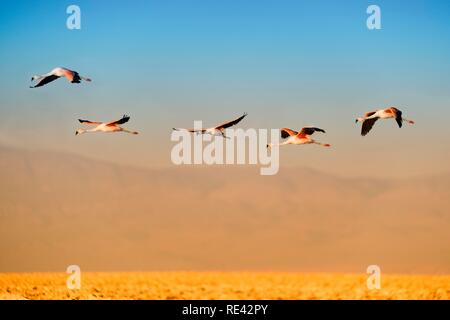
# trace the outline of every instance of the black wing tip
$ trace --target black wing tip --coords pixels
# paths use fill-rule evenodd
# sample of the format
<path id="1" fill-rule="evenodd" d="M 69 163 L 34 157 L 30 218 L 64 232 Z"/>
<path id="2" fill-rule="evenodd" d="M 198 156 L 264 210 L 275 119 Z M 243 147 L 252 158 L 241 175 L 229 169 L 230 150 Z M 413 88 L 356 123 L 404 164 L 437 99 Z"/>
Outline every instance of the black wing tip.
<path id="1" fill-rule="evenodd" d="M 129 116 L 125 114 L 124 114 L 121 119 L 116 122 L 116 123 L 121 124 L 128 122 L 130 120 L 130 116 Z"/>
<path id="2" fill-rule="evenodd" d="M 245 111 L 243 114 L 243 115 L 236 119 L 237 120 L 241 121 L 243 119 L 248 115 Z"/>
<path id="3" fill-rule="evenodd" d="M 313 131 L 313 133 L 315 132 L 319 132 L 326 133 L 326 131 L 325 130 L 318 127 L 305 127 L 305 129 L 309 129 Z"/>
<path id="4" fill-rule="evenodd" d="M 309 127 L 304 127 L 299 131 L 307 135 L 312 135 L 316 132 L 319 132 L 326 133 L 326 131 L 320 128 L 312 126 L 307 126 Z"/>

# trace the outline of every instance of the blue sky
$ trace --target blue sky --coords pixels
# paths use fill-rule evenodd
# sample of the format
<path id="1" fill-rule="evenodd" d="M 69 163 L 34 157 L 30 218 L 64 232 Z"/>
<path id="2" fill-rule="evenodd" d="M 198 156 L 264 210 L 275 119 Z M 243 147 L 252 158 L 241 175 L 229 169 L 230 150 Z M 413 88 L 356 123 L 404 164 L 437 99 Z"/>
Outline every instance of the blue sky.
<path id="1" fill-rule="evenodd" d="M 169 165 L 170 129 L 174 126 L 191 126 L 194 119 L 214 123 L 235 117 L 245 111 L 250 114 L 245 126 L 266 128 L 293 127 L 314 124 L 328 129 L 328 140 L 339 147 L 329 159 L 310 149 L 304 151 L 317 165 L 338 173 L 348 173 L 348 154 L 362 160 L 366 156 L 378 161 L 380 150 L 399 162 L 414 158 L 407 172 L 422 173 L 432 158 L 436 172 L 445 171 L 450 155 L 450 131 L 445 121 L 450 114 L 450 2 L 444 1 L 187 1 L 92 1 L 2 1 L 0 15 L 0 67 L 2 71 L 0 82 L 0 143 L 35 148 L 48 148 L 85 154 L 96 150 L 98 158 L 110 158 L 119 144 L 128 152 L 129 158 L 117 156 L 117 160 L 140 165 Z M 417 120 L 419 126 L 399 131 L 391 124 L 383 124 L 377 135 L 362 141 L 352 120 L 364 111 L 396 104 L 411 118 Z M 73 136 L 79 117 L 107 120 L 123 115 L 129 113 L 133 117 L 128 126 L 144 133 L 133 141 L 128 137 L 91 137 L 81 140 Z M 92 83 L 75 86 L 60 80 L 38 90 L 28 89 L 30 76 L 47 72 L 57 65 L 72 68 L 94 79 Z M 381 7 L 382 30 L 371 31 L 366 28 L 366 9 L 372 3 Z M 81 7 L 82 30 L 66 29 L 66 7 L 72 3 Z M 284 154 L 286 164 L 299 164 L 302 156 L 297 150 L 289 149 Z M 368 163 L 355 171 L 363 173 L 376 163 Z M 385 142 L 394 132 L 396 139 L 389 148 Z"/>

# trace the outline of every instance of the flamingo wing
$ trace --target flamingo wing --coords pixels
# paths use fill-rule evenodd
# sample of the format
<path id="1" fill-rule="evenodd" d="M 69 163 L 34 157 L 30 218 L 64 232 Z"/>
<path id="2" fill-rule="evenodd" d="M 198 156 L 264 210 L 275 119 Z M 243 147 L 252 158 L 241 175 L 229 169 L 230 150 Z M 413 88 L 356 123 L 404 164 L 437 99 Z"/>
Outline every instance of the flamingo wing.
<path id="1" fill-rule="evenodd" d="M 107 126 L 113 126 L 123 124 L 129 121 L 130 117 L 126 115 L 124 115 L 121 119 L 113 121 L 106 123 Z"/>
<path id="2" fill-rule="evenodd" d="M 366 112 L 364 116 L 367 117 L 369 117 L 376 113 L 378 111 L 372 111 L 370 112 Z"/>
<path id="3" fill-rule="evenodd" d="M 379 118 L 377 117 L 375 118 L 365 119 L 362 124 L 361 133 L 362 136 L 368 135 L 367 134 L 372 128 L 375 123 Z"/>
<path id="4" fill-rule="evenodd" d="M 215 127 L 215 129 L 222 130 L 220 129 L 225 129 L 229 127 L 233 126 L 240 122 L 241 120 L 247 116 L 247 113 L 244 113 L 243 115 L 238 118 L 224 123 Z"/>
<path id="5" fill-rule="evenodd" d="M 88 120 L 79 119 L 77 120 L 81 123 L 88 124 L 97 125 L 103 123 L 101 122 L 92 121 Z"/>
<path id="6" fill-rule="evenodd" d="M 48 75 L 50 76 L 46 76 L 39 81 L 35 86 L 29 87 L 31 88 L 35 88 L 40 87 L 53 81 L 59 78 L 58 76 L 54 75 Z"/>
<path id="7" fill-rule="evenodd" d="M 203 133 L 207 130 L 205 129 L 192 129 L 176 128 L 171 128 L 175 131 L 187 131 L 192 133 L 196 132 L 200 132 Z"/>
<path id="8" fill-rule="evenodd" d="M 281 134 L 281 138 L 285 139 L 286 138 L 290 137 L 291 136 L 295 136 L 299 133 L 296 131 L 292 130 L 288 128 L 283 128 L 281 129 L 280 130 Z"/>
<path id="9" fill-rule="evenodd" d="M 315 131 L 324 133 L 326 132 L 322 129 L 315 127 L 303 127 L 299 133 L 299 135 L 312 135 Z"/>
<path id="10" fill-rule="evenodd" d="M 73 76 L 71 82 L 74 83 L 79 83 L 81 82 L 81 78 L 79 74 L 77 72 L 73 72 Z"/>
<path id="11" fill-rule="evenodd" d="M 402 118 L 402 112 L 400 110 L 396 109 L 396 115 L 395 119 L 400 129 L 402 126 L 403 121 Z"/>

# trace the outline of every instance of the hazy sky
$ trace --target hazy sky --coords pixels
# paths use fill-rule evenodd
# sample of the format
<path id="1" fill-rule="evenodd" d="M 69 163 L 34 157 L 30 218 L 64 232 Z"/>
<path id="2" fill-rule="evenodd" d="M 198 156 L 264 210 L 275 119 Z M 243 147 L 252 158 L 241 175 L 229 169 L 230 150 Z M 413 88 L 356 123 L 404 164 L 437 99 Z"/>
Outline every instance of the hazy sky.
<path id="1" fill-rule="evenodd" d="M 203 120 L 207 125 L 231 119 L 245 112 L 250 114 L 240 125 L 245 128 L 299 128 L 305 125 L 315 125 L 328 130 L 319 140 L 333 144 L 333 148 L 328 150 L 313 146 L 287 147 L 281 151 L 281 164 L 307 166 L 341 175 L 402 176 L 447 172 L 450 158 L 450 129 L 447 122 L 450 115 L 450 2 L 446 1 L 141 1 L 73 1 L 2 1 L 0 15 L 0 70 L 0 144 L 30 148 L 59 150 L 143 166 L 170 166 L 171 127 L 192 126 L 194 120 Z M 367 137 L 361 138 L 353 119 L 366 111 L 395 104 L 418 124 L 398 129 L 394 121 L 379 123 Z M 126 127 L 142 132 L 139 136 L 117 134 L 75 136 L 74 131 L 81 126 L 76 119 L 111 120 L 125 113 L 132 117 Z M 93 79 L 92 83 L 72 85 L 61 79 L 40 89 L 29 89 L 31 75 L 47 72 L 57 66 L 72 68 Z M 72 3 L 81 7 L 81 30 L 66 29 L 66 7 Z M 381 7 L 382 30 L 368 30 L 366 7 L 375 3 Z"/>

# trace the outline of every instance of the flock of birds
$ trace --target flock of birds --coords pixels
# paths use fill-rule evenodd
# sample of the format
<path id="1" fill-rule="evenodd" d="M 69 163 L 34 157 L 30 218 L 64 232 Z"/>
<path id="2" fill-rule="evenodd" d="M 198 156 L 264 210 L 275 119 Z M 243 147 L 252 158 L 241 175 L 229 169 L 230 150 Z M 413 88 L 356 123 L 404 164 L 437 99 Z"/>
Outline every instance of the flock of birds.
<path id="1" fill-rule="evenodd" d="M 378 119 L 395 119 L 400 129 L 404 122 L 414 125 L 414 121 L 404 118 L 401 111 L 395 107 L 390 107 L 365 113 L 363 117 L 358 117 L 355 122 L 362 122 L 361 135 L 366 136 L 371 130 Z M 286 139 L 281 143 L 276 146 L 290 145 L 315 144 L 329 148 L 331 144 L 318 142 L 310 137 L 316 132 L 320 132 L 325 133 L 325 130 L 315 127 L 304 127 L 298 132 L 288 128 L 280 128 L 281 138 Z M 31 78 L 31 81 L 38 81 L 35 85 L 29 88 L 37 88 L 45 85 L 59 78 L 64 77 L 72 83 L 79 83 L 82 81 L 92 82 L 90 78 L 80 76 L 78 72 L 66 68 L 58 67 L 48 73 L 41 75 L 36 75 Z M 124 132 L 134 134 L 139 132 L 127 130 L 119 125 L 129 122 L 130 117 L 125 115 L 121 119 L 107 122 L 102 122 L 78 119 L 80 123 L 90 125 L 95 125 L 95 127 L 88 129 L 78 129 L 75 135 L 91 132 Z M 192 133 L 201 134 L 208 134 L 228 138 L 225 134 L 226 129 L 237 124 L 248 115 L 245 112 L 243 115 L 235 119 L 210 128 L 190 129 L 173 128 L 173 130 L 184 130 Z M 267 144 L 268 149 L 276 145 L 274 144 Z"/>

